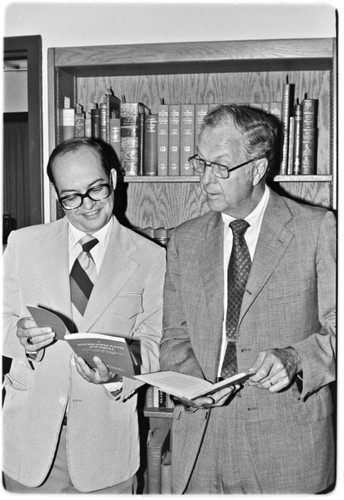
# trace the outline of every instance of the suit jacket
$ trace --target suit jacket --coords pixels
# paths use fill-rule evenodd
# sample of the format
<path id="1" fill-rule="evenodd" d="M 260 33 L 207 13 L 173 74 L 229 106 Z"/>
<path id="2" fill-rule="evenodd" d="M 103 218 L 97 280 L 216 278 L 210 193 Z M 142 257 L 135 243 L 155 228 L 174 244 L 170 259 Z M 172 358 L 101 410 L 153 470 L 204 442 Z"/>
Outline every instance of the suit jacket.
<path id="1" fill-rule="evenodd" d="M 302 362 L 302 388 L 296 381 L 286 390 L 275 393 L 247 386 L 226 407 L 233 417 L 233 426 L 238 418 L 249 423 L 246 439 L 253 440 L 252 450 L 256 470 L 244 470 L 245 475 L 259 475 L 265 493 L 291 492 L 295 491 L 314 492 L 325 488 L 333 480 L 334 458 L 331 420 L 332 404 L 329 383 L 335 379 L 334 347 L 335 341 L 336 268 L 335 259 L 335 222 L 333 214 L 323 209 L 305 206 L 271 192 L 263 220 L 242 304 L 238 328 L 237 352 L 239 373 L 252 366 L 261 350 L 291 346 L 297 350 Z M 175 230 L 168 247 L 168 262 L 164 295 L 164 331 L 161 346 L 160 369 L 170 369 L 190 374 L 214 382 L 217 376 L 222 338 L 223 305 L 223 224 L 220 212 L 211 212 L 186 223 Z M 175 493 L 182 493 L 187 485 L 206 427 L 209 414 L 206 410 L 188 411 L 178 405 L 174 413 L 173 453 L 173 485 Z M 277 482 L 271 484 L 271 472 L 277 469 L 287 478 L 288 491 L 278 491 Z M 269 445 L 256 438 L 261 432 L 262 422 L 269 425 Z"/>
<path id="2" fill-rule="evenodd" d="M 123 401 L 116 401 L 103 386 L 88 383 L 77 373 L 70 346 L 66 342 L 58 341 L 46 348 L 42 361 L 29 363 L 16 335 L 16 324 L 20 317 L 29 316 L 26 305 L 41 305 L 68 317 L 72 317 L 68 265 L 67 220 L 63 219 L 56 222 L 22 229 L 11 233 L 4 257 L 4 355 L 13 359 L 11 369 L 5 380 L 6 393 L 3 415 L 3 467 L 6 474 L 25 485 L 32 487 L 40 485 L 47 475 L 54 456 L 62 420 L 68 403 L 68 425 L 67 432 L 69 469 L 74 485 L 81 491 L 87 492 L 112 486 L 126 480 L 135 474 L 139 466 L 139 442 L 135 395 Z M 143 237 L 123 227 L 114 219 L 105 256 L 83 318 L 79 330 L 128 336 L 141 341 L 142 372 L 158 370 L 158 348 L 162 331 L 162 293 L 165 270 L 165 250 Z M 125 377 L 122 391 L 128 393 L 141 384 Z"/>

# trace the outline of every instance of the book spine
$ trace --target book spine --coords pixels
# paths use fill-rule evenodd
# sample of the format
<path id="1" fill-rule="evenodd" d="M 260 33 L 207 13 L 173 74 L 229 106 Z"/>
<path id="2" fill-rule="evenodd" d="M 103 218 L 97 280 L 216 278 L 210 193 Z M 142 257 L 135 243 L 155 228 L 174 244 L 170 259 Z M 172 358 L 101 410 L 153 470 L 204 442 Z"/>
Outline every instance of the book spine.
<path id="1" fill-rule="evenodd" d="M 110 120 L 113 118 L 120 118 L 120 100 L 117 96 L 113 95 L 112 91 L 110 88 L 104 96 L 104 101 L 106 105 L 106 142 L 109 143 L 110 141 L 110 133 L 111 135 L 110 126 Z"/>
<path id="2" fill-rule="evenodd" d="M 288 151 L 288 159 L 287 174 L 289 175 L 293 174 L 294 158 L 294 136 L 295 124 L 295 120 L 293 116 L 290 116 L 289 121 L 289 133 L 288 146 L 289 144 Z"/>
<path id="3" fill-rule="evenodd" d="M 85 137 L 85 114 L 83 113 L 76 113 L 75 116 L 75 123 L 74 136 L 77 137 L 81 137 L 81 138 Z"/>
<path id="4" fill-rule="evenodd" d="M 91 121 L 92 137 L 95 139 L 99 139 L 101 134 L 100 129 L 100 109 L 98 108 L 95 108 L 91 109 Z"/>
<path id="5" fill-rule="evenodd" d="M 180 104 L 169 104 L 169 147 L 168 170 L 168 175 L 172 176 L 176 176 L 180 174 Z"/>
<path id="6" fill-rule="evenodd" d="M 289 121 L 291 108 L 292 98 L 292 92 L 293 88 L 292 84 L 287 83 L 283 85 L 282 108 L 282 115 L 281 119 L 282 123 L 282 155 L 280 169 L 280 175 L 287 175 L 288 159 L 288 154 L 289 132 Z"/>
<path id="7" fill-rule="evenodd" d="M 193 170 L 188 162 L 188 158 L 194 154 L 195 142 L 195 104 L 181 104 L 180 107 L 181 124 L 180 125 L 180 175 L 193 175 Z"/>
<path id="8" fill-rule="evenodd" d="M 124 175 L 135 176 L 139 175 L 139 122 L 138 103 L 123 103 L 121 107 L 121 115 L 120 119 L 121 127 L 121 141 L 120 145 L 121 157 L 121 166 Z"/>
<path id="9" fill-rule="evenodd" d="M 147 391 L 146 389 L 145 404 L 146 408 L 153 408 L 154 405 L 153 400 L 153 388 L 152 386 L 148 386 Z"/>
<path id="10" fill-rule="evenodd" d="M 158 114 L 151 114 L 146 117 L 144 139 L 145 141 L 144 156 L 143 175 L 158 175 Z"/>
<path id="11" fill-rule="evenodd" d="M 138 175 L 142 176 L 143 174 L 144 176 L 144 166 L 145 144 L 145 132 L 146 114 L 142 112 L 139 115 L 138 125 L 139 127 L 139 158 Z"/>
<path id="12" fill-rule="evenodd" d="M 92 137 L 92 123 L 91 112 L 86 112 L 85 117 L 85 137 L 90 138 Z"/>
<path id="13" fill-rule="evenodd" d="M 62 135 L 62 140 L 64 141 L 75 137 L 75 109 L 73 108 L 64 108 L 61 113 Z"/>
<path id="14" fill-rule="evenodd" d="M 120 118 L 110 118 L 109 129 L 110 133 L 109 140 L 110 144 L 114 150 L 116 154 L 118 159 L 120 159 L 120 135 L 121 131 L 120 122 Z"/>
<path id="15" fill-rule="evenodd" d="M 169 148 L 168 141 L 168 133 L 169 111 L 168 104 L 159 104 L 158 109 L 158 175 L 163 176 L 168 175 L 168 152 Z"/>
<path id="16" fill-rule="evenodd" d="M 105 102 L 101 102 L 99 107 L 100 109 L 100 139 L 105 142 L 108 142 L 107 125 L 107 106 Z"/>
<path id="17" fill-rule="evenodd" d="M 301 175 L 313 175 L 315 172 L 315 155 L 316 133 L 316 122 L 315 118 L 316 110 L 316 99 L 304 99 L 302 103 L 302 124 L 301 147 Z"/>
<path id="18" fill-rule="evenodd" d="M 302 126 L 302 112 L 300 104 L 296 104 L 294 112 L 294 160 L 293 171 L 294 175 L 300 175 L 301 171 L 301 148 Z"/>

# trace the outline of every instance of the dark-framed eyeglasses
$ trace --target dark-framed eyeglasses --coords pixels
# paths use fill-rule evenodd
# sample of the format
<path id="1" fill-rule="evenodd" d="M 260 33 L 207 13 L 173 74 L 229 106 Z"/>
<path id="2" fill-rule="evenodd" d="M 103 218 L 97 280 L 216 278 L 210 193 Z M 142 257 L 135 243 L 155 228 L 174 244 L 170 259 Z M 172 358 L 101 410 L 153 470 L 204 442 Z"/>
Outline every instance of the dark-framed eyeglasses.
<path id="1" fill-rule="evenodd" d="M 109 197 L 112 191 L 112 186 L 108 183 L 102 183 L 88 189 L 87 192 L 83 194 L 79 193 L 75 193 L 59 198 L 59 201 L 65 210 L 72 210 L 78 208 L 82 205 L 85 198 L 89 198 L 93 201 L 99 201 L 108 197 Z"/>
<path id="2" fill-rule="evenodd" d="M 233 167 L 229 167 L 215 162 L 208 161 L 199 157 L 197 154 L 196 154 L 187 159 L 189 163 L 195 172 L 202 174 L 205 172 L 206 167 L 210 167 L 213 173 L 216 177 L 225 179 L 229 177 L 229 173 L 246 165 L 253 161 L 257 160 L 257 158 L 254 158 Z"/>

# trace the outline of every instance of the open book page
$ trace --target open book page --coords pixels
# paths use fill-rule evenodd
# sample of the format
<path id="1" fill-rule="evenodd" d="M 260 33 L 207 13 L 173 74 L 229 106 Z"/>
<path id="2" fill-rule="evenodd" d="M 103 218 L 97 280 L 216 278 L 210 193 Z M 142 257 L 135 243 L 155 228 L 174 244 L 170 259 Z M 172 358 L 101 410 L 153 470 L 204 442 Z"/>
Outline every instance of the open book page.
<path id="1" fill-rule="evenodd" d="M 146 383 L 157 387 L 162 391 L 180 398 L 193 399 L 211 394 L 217 390 L 231 385 L 242 384 L 254 373 L 241 373 L 217 383 L 213 384 L 203 379 L 180 373 L 171 371 L 162 371 L 135 376 L 136 378 Z"/>

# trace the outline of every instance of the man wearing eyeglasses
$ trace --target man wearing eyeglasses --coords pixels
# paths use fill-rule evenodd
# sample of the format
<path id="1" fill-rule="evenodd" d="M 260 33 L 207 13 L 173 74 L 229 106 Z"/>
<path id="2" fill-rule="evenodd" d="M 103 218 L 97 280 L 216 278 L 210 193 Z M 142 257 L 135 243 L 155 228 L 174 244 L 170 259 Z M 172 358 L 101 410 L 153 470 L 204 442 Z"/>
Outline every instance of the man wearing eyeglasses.
<path id="1" fill-rule="evenodd" d="M 6 393 L 3 414 L 3 462 L 6 490 L 19 493 L 77 493 L 81 492 L 134 493 L 136 486 L 135 476 L 139 466 L 139 441 L 137 411 L 137 389 L 141 385 L 134 380 L 109 371 L 99 358 L 95 358 L 97 369 L 92 369 L 80 358 L 75 357 L 67 341 L 55 340 L 55 333 L 49 328 L 38 328 L 25 306 L 43 306 L 63 316 L 74 331 L 105 333 L 124 337 L 140 342 L 141 372 L 154 371 L 159 368 L 158 351 L 162 328 L 162 292 L 165 269 L 165 250 L 145 238 L 122 226 L 113 215 L 116 172 L 108 147 L 92 139 L 72 139 L 57 146 L 50 156 L 47 172 L 66 217 L 55 222 L 26 228 L 11 233 L 4 257 L 4 335 L 3 354 L 13 359 L 11 369 L 5 380 Z M 88 249 L 88 271 L 92 266 L 91 293 L 83 311 L 77 299 L 84 298 L 72 271 L 77 264 L 84 238 L 93 242 Z M 72 292 L 75 288 L 77 293 L 74 301 Z"/>
<path id="2" fill-rule="evenodd" d="M 335 221 L 333 214 L 325 209 L 305 206 L 276 194 L 265 183 L 268 170 L 274 164 L 278 128 L 273 117 L 262 111 L 243 106 L 227 105 L 214 108 L 205 118 L 200 132 L 197 154 L 188 160 L 200 177 L 200 183 L 210 209 L 209 213 L 185 223 L 175 230 L 169 242 L 164 297 L 164 328 L 160 357 L 161 369 L 185 373 L 214 382 L 242 372 L 253 374 L 244 386 L 223 388 L 211 396 L 188 401 L 176 401 L 173 426 L 172 468 L 174 493 L 278 494 L 323 492 L 334 482 L 334 447 L 332 406 L 330 384 L 335 378 L 335 306 L 336 302 Z"/>

